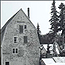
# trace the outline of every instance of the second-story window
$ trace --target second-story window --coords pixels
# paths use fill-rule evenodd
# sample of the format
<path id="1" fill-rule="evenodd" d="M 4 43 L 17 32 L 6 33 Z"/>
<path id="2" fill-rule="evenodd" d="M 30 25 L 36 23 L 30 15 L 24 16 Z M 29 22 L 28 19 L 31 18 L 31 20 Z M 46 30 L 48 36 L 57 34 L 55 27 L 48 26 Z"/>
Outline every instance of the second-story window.
<path id="1" fill-rule="evenodd" d="M 14 43 L 17 43 L 17 37 L 14 37 Z"/>
<path id="2" fill-rule="evenodd" d="M 23 33 L 23 25 L 19 25 L 19 32 L 20 34 Z"/>
<path id="3" fill-rule="evenodd" d="M 24 25 L 24 29 L 28 28 L 26 27 L 28 26 Z"/>
<path id="4" fill-rule="evenodd" d="M 27 36 L 24 36 L 24 43 L 27 43 Z"/>

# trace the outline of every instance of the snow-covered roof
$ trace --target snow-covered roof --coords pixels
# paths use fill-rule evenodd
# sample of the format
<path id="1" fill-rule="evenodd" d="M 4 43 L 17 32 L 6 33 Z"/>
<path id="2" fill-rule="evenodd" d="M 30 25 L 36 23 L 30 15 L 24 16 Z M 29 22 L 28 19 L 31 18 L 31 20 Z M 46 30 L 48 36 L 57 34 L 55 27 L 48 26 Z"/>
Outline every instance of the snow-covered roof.
<path id="1" fill-rule="evenodd" d="M 51 58 L 42 58 L 43 62 L 47 65 L 50 64 L 54 64 L 55 63 L 53 59 Z"/>
<path id="2" fill-rule="evenodd" d="M 53 57 L 53 59 L 54 59 L 56 63 L 65 63 L 65 57 Z"/>

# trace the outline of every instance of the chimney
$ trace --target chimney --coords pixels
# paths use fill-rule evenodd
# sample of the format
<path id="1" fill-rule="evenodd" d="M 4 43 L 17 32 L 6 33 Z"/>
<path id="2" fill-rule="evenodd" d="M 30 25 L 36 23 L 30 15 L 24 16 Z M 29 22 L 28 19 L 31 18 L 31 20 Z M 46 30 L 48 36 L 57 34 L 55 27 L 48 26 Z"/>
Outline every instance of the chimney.
<path id="1" fill-rule="evenodd" d="M 28 9 L 27 13 L 28 11 L 28 18 L 30 18 L 30 11 L 28 7 L 27 11 Z"/>

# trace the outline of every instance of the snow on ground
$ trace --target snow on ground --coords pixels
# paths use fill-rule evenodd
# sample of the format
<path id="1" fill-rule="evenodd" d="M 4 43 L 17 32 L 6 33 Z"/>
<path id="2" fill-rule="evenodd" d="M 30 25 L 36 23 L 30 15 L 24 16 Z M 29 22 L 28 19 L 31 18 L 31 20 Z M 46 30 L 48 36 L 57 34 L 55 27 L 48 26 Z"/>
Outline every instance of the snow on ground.
<path id="1" fill-rule="evenodd" d="M 51 51 L 53 48 L 53 44 L 49 44 L 50 48 Z M 43 44 L 43 45 L 47 52 L 47 44 Z"/>
<path id="2" fill-rule="evenodd" d="M 47 52 L 47 44 L 43 44 L 44 47 Z"/>
<path id="3" fill-rule="evenodd" d="M 65 57 L 53 57 L 53 58 L 56 62 L 57 63 L 65 63 Z"/>
<path id="4" fill-rule="evenodd" d="M 65 65 L 65 57 L 55 57 L 51 58 L 42 58 L 43 62 L 47 65 Z M 55 61 L 56 61 L 56 62 L 55 63 Z"/>
<path id="5" fill-rule="evenodd" d="M 53 44 L 49 44 L 50 48 L 49 51 L 50 49 L 50 54 L 53 54 L 53 50 L 52 52 L 53 48 Z M 47 44 L 43 44 L 44 47 L 47 52 Z"/>
<path id="6" fill-rule="evenodd" d="M 54 64 L 55 63 L 53 59 L 51 58 L 42 58 L 42 59 L 46 65 L 50 64 Z"/>
<path id="7" fill-rule="evenodd" d="M 65 63 L 55 63 L 53 64 L 45 64 L 48 65 L 65 65 Z"/>

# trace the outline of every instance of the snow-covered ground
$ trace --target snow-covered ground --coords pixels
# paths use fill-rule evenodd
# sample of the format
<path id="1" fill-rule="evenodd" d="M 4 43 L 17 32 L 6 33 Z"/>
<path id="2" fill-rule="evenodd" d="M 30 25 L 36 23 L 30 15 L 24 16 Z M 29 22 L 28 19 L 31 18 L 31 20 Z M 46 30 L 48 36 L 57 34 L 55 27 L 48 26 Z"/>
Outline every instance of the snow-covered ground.
<path id="1" fill-rule="evenodd" d="M 65 65 L 65 57 L 55 57 L 51 58 L 42 58 L 42 61 L 47 65 Z"/>
<path id="2" fill-rule="evenodd" d="M 65 63 L 65 57 L 53 57 L 53 58 L 56 62 L 57 63 Z"/>
<path id="3" fill-rule="evenodd" d="M 51 58 L 42 58 L 42 59 L 46 65 L 50 64 L 54 64 L 55 63 L 53 59 Z"/>
<path id="4" fill-rule="evenodd" d="M 48 65 L 65 65 L 65 63 L 55 63 L 53 64 L 45 64 Z"/>

